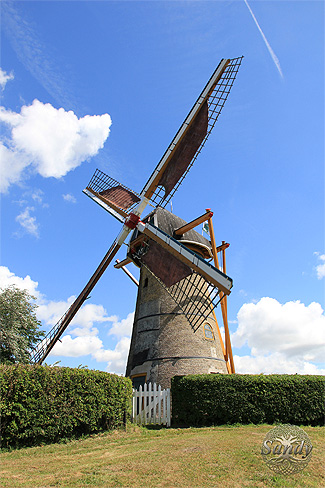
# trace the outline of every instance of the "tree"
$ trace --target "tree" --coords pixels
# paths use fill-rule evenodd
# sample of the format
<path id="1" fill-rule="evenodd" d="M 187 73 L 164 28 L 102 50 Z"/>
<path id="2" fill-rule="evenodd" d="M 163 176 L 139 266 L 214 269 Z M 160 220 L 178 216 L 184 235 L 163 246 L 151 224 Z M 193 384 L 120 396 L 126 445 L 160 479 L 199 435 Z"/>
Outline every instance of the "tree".
<path id="1" fill-rule="evenodd" d="M 11 286 L 4 289 L 0 289 L 0 363 L 31 363 L 30 351 L 33 347 L 45 334 L 39 329 L 41 322 L 37 319 L 35 310 L 38 306 L 34 303 L 35 297 L 29 294 L 28 290 L 22 290 L 14 286 Z"/>

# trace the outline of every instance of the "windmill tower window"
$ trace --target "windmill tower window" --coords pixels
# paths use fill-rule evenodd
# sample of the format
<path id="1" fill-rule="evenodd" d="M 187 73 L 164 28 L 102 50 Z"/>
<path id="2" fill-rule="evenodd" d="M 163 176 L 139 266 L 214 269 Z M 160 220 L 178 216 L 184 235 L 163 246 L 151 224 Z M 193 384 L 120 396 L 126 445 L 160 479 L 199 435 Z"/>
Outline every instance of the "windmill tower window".
<path id="1" fill-rule="evenodd" d="M 143 387 L 146 382 L 146 373 L 142 373 L 140 374 L 132 375 L 131 377 L 132 383 L 132 385 L 134 389 L 139 389 L 140 385 L 141 386 Z"/>
<path id="2" fill-rule="evenodd" d="M 211 326 L 207 323 L 205 323 L 204 326 L 204 335 L 206 339 L 210 340 L 214 340 L 214 334 Z"/>

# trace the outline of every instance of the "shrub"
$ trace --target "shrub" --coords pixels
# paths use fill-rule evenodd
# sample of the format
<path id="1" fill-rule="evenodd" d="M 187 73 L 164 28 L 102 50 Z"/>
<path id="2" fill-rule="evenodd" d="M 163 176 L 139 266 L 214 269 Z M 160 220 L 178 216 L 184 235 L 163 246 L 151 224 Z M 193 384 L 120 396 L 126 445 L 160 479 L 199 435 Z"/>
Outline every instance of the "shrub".
<path id="1" fill-rule="evenodd" d="M 185 425 L 213 425 L 241 423 L 270 423 L 289 423 L 299 425 L 323 425 L 325 412 L 324 405 L 324 378 L 320 376 L 298 375 L 227 375 L 218 374 L 214 375 L 199 375 L 177 376 L 173 378 L 171 387 L 172 397 L 173 422 Z"/>
<path id="2" fill-rule="evenodd" d="M 71 438 L 115 428 L 124 423 L 130 412 L 132 393 L 131 381 L 127 378 L 99 371 L 61 367 L 54 367 L 31 365 L 0 365 L 0 383 L 1 427 L 2 447 L 17 447 L 37 445 L 43 443 L 56 442 L 63 438 Z"/>

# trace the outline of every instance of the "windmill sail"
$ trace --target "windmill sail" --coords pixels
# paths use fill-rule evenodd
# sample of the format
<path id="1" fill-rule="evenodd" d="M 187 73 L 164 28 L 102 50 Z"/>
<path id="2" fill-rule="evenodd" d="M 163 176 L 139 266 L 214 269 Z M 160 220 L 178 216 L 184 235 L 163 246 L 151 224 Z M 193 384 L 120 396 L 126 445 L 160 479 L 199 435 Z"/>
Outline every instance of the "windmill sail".
<path id="1" fill-rule="evenodd" d="M 210 264 L 196 253 L 154 225 L 140 222 L 138 226 L 138 233 L 130 243 L 128 256 L 139 266 L 144 266 L 158 281 L 183 311 L 194 330 L 198 329 L 221 300 L 220 290 L 227 296 L 232 288 L 232 279 L 228 276 Z"/>
<path id="2" fill-rule="evenodd" d="M 222 291 L 227 295 L 229 294 L 232 287 L 232 279 L 206 261 L 197 254 L 183 245 L 175 239 L 167 234 L 157 227 L 149 223 L 143 224 L 141 221 L 138 225 L 138 230 L 157 243 L 164 249 L 174 256 L 177 260 L 186 265 L 194 271 L 201 275 L 213 285 Z"/>
<path id="3" fill-rule="evenodd" d="M 165 171 L 159 181 L 159 185 L 163 186 L 165 190 L 165 197 L 167 197 L 173 189 L 179 180 L 186 171 L 189 165 L 206 136 L 208 128 L 208 106 L 207 102 L 204 102 L 201 107 L 189 128 L 180 142 L 174 149 Z"/>
<path id="4" fill-rule="evenodd" d="M 170 287 L 167 287 L 163 281 L 156 275 L 153 272 L 148 266 L 144 264 L 144 267 L 150 272 L 173 299 L 183 312 L 194 331 L 196 331 L 211 314 L 214 309 L 221 302 L 220 290 L 207 281 L 198 273 L 192 273 Z"/>
<path id="5" fill-rule="evenodd" d="M 152 239 L 150 239 L 147 252 L 142 255 L 141 262 L 144 265 L 168 288 L 175 284 L 186 277 L 191 276 L 193 272 L 191 267 L 181 261 L 175 256 L 172 255 L 169 251 L 165 249 Z"/>
<path id="6" fill-rule="evenodd" d="M 243 57 L 231 59 L 222 59 L 203 90 L 152 174 L 139 195 L 97 169 L 83 193 L 88 196 L 119 220 L 122 222 L 136 207 L 141 198 L 149 199 L 153 205 L 165 207 L 172 198 L 197 158 L 213 128 L 223 108 L 233 85 Z"/>
<path id="7" fill-rule="evenodd" d="M 204 145 L 216 122 L 227 99 L 234 82 L 242 60 L 242 57 L 231 59 L 223 59 L 219 64 L 171 143 L 146 184 L 140 195 L 150 199 L 152 203 L 157 206 L 166 206 L 175 193 L 190 169 Z"/>
<path id="8" fill-rule="evenodd" d="M 136 193 L 109 176 L 98 169 L 97 168 L 86 188 L 83 192 L 122 223 L 127 216 L 136 206 L 140 202 L 140 197 Z"/>
<path id="9" fill-rule="evenodd" d="M 149 201 L 158 209 L 163 210 L 178 188 L 196 159 L 211 132 L 226 101 L 237 74 L 243 57 L 222 60 L 212 76 L 143 189 L 140 195 L 97 169 L 83 192 L 123 224 L 121 232 L 108 251 L 93 275 L 73 304 L 32 353 L 32 361 L 39 364 L 45 359 L 77 313 L 100 278 L 117 253 L 131 231 L 137 228 L 138 236 L 129 250 L 133 261 L 147 268 L 180 306 L 193 328 L 201 325 L 205 317 L 210 314 L 221 294 L 228 295 L 232 286 L 232 280 L 190 249 L 195 243 L 186 241 L 188 248 L 170 235 L 148 221 L 145 225 L 139 218 Z M 202 256 L 206 257 L 207 247 L 201 244 Z M 162 260 L 166 266 L 160 266 Z"/>

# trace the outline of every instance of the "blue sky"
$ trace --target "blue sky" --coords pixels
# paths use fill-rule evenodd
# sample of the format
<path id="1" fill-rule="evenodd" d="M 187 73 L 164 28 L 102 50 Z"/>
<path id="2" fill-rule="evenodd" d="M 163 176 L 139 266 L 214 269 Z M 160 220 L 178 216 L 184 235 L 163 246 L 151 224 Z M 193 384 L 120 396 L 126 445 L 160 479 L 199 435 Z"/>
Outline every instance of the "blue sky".
<path id="1" fill-rule="evenodd" d="M 1 170 L 1 253 L 0 288 L 13 284 L 26 288 L 36 295 L 44 330 L 49 330 L 85 284 L 120 230 L 120 224 L 81 193 L 97 167 L 136 191 L 140 191 L 221 58 L 244 57 L 235 85 L 213 132 L 187 178 L 173 199 L 173 212 L 188 221 L 212 208 L 216 240 L 229 242 L 227 272 L 235 282 L 227 305 L 237 372 L 324 373 L 324 284 L 325 266 L 324 229 L 324 5 L 322 1 L 236 1 L 145 1 L 1 2 Z M 47 362 L 71 366 L 82 365 L 123 374 L 128 348 L 137 289 L 122 271 L 109 268 Z M 121 260 L 125 255 L 125 248 L 117 255 Z M 129 268 L 136 275 L 136 267 Z"/>

